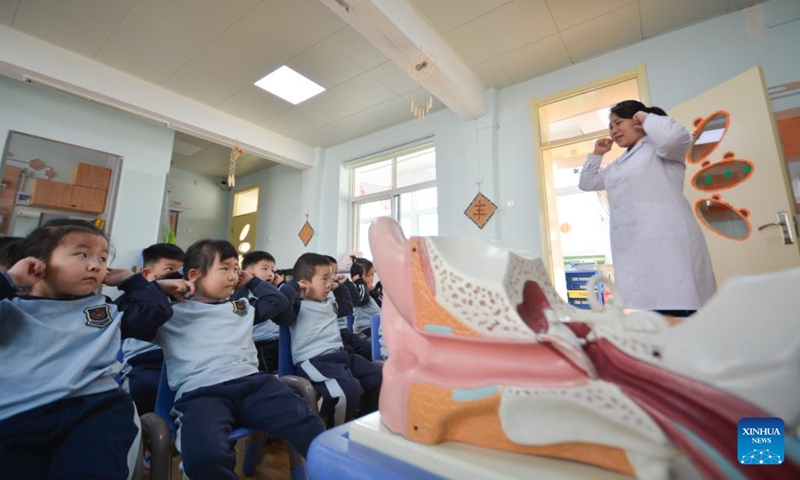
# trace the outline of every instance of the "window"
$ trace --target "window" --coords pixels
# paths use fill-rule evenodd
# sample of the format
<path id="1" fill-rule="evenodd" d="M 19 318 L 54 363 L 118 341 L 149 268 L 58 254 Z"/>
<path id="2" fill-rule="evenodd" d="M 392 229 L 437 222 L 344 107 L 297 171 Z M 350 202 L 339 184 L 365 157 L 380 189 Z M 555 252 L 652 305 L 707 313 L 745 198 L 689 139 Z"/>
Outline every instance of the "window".
<path id="1" fill-rule="evenodd" d="M 598 268 L 609 274 L 613 274 L 610 246 L 608 201 L 605 192 L 583 192 L 578 187 L 580 172 L 588 154 L 592 152 L 596 139 L 608 136 L 608 119 L 610 107 L 622 100 L 643 98 L 643 72 L 634 71 L 568 92 L 537 101 L 533 108 L 534 121 L 538 124 L 538 147 L 542 162 L 543 198 L 548 228 L 543 240 L 545 253 L 549 251 L 548 263 L 557 289 L 566 296 L 565 267 L 574 263 L 593 262 L 598 264 Z M 608 162 L 620 156 L 624 150 L 614 145 L 603 161 Z"/>
<path id="2" fill-rule="evenodd" d="M 259 188 L 255 188 L 235 193 L 234 198 L 233 216 L 239 216 L 255 212 L 258 210 Z"/>
<path id="3" fill-rule="evenodd" d="M 240 261 L 242 255 L 252 250 L 257 249 L 257 233 L 258 213 L 259 187 L 250 189 L 234 193 L 233 208 L 231 222 L 231 229 L 229 240 L 236 248 L 240 256 Z"/>
<path id="4" fill-rule="evenodd" d="M 438 205 L 437 201 L 435 148 L 432 142 L 428 142 L 352 163 L 348 167 L 351 171 L 351 187 L 350 198 L 352 209 L 351 235 L 354 250 L 360 251 L 368 258 L 372 258 L 368 237 L 369 226 L 377 217 L 390 216 L 399 222 L 406 237 L 438 235 Z"/>

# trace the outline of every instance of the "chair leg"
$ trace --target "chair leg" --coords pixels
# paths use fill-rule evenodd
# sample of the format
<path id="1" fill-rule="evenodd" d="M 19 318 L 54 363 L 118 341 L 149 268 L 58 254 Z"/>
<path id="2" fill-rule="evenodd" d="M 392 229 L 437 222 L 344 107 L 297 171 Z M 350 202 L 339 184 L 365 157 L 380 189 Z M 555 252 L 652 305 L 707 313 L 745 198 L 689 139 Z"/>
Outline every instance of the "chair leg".
<path id="1" fill-rule="evenodd" d="M 242 465 L 242 472 L 247 476 L 254 474 L 258 466 L 261 452 L 265 446 L 267 436 L 262 431 L 256 431 L 251 433 L 246 442 L 244 458 Z"/>
<path id="2" fill-rule="evenodd" d="M 290 472 L 292 480 L 309 480 L 309 478 L 304 459 L 289 442 L 285 442 L 290 462 Z"/>
<path id="3" fill-rule="evenodd" d="M 143 470 L 144 445 L 145 443 L 144 432 L 143 432 L 140 441 L 137 457 L 132 476 L 132 480 L 142 480 Z"/>
<path id="4" fill-rule="evenodd" d="M 172 438 L 169 427 L 164 419 L 152 413 L 147 413 L 140 418 L 143 435 L 143 442 L 146 440 L 150 447 L 151 457 L 150 480 L 169 480 L 171 475 Z"/>

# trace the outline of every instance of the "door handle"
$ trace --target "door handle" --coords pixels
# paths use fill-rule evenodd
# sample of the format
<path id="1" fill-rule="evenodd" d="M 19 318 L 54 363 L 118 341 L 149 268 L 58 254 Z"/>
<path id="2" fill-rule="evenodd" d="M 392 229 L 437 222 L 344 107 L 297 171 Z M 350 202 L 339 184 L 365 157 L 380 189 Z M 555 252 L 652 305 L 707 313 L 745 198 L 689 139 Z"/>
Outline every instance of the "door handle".
<path id="1" fill-rule="evenodd" d="M 792 228 L 790 228 L 790 219 L 789 214 L 785 211 L 781 211 L 776 214 L 778 221 L 759 226 L 757 230 L 761 231 L 772 226 L 778 226 L 781 230 L 784 244 L 789 245 L 794 243 L 794 237 Z"/>

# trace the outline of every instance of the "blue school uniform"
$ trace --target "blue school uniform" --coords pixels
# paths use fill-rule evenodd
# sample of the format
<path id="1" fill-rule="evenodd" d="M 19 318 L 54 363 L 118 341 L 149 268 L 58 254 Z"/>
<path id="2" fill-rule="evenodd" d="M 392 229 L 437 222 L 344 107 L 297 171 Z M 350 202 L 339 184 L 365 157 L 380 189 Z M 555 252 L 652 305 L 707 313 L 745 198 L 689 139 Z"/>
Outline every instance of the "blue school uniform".
<path id="1" fill-rule="evenodd" d="M 176 446 L 182 454 L 184 472 L 191 478 L 205 478 L 216 479 L 233 478 L 234 456 L 226 439 L 236 425 L 272 432 L 292 443 L 301 454 L 305 455 L 313 438 L 324 430 L 324 425 L 303 400 L 274 377 L 258 371 L 256 352 L 253 340 L 253 324 L 272 318 L 281 321 L 287 318 L 282 312 L 291 309 L 288 300 L 271 284 L 254 278 L 246 285 L 252 296 L 243 289 L 237 290 L 226 302 L 210 303 L 186 301 L 173 304 L 173 317 L 156 331 L 155 340 L 163 349 L 170 389 L 176 392 L 174 411 L 178 428 Z"/>
<path id="2" fill-rule="evenodd" d="M 323 302 L 295 299 L 295 321 L 289 326 L 292 340 L 292 358 L 298 374 L 309 379 L 324 399 L 320 413 L 330 423 L 339 424 L 354 416 L 357 407 L 364 414 L 376 411 L 378 406 L 378 397 L 382 380 L 382 368 L 358 355 L 350 354 L 345 350 L 339 331 L 337 319 L 341 314 L 336 301 L 350 295 L 346 289 L 339 288 L 334 291 L 335 300 L 329 296 Z"/>
<path id="3" fill-rule="evenodd" d="M 140 433 L 136 411 L 128 395 L 120 391 L 114 376 L 120 371 L 117 356 L 120 346 L 120 335 L 141 335 L 140 322 L 157 326 L 169 318 L 171 310 L 167 296 L 160 288 L 135 274 L 119 286 L 126 294 L 116 302 L 98 293 L 70 299 L 52 299 L 16 295 L 16 289 L 5 272 L 0 271 L 0 363 L 5 367 L 0 370 L 0 463 L 7 478 L 30 478 L 69 474 L 77 477 L 106 476 L 124 478 L 130 476 L 139 446 Z"/>

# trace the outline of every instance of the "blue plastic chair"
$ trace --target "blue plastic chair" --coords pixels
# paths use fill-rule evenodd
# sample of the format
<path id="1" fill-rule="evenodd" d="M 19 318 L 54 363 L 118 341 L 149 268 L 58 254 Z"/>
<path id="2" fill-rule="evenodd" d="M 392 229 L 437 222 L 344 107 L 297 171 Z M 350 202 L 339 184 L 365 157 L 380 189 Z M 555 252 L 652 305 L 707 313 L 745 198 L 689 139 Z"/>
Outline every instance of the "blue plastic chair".
<path id="1" fill-rule="evenodd" d="M 353 332 L 354 326 L 354 316 L 351 312 L 346 318 L 346 325 L 347 329 L 351 332 Z"/>
<path id="2" fill-rule="evenodd" d="M 148 413 L 141 417 L 143 436 L 149 440 L 151 455 L 150 480 L 169 480 L 171 473 L 171 460 L 177 428 L 171 416 L 175 393 L 169 388 L 165 364 L 161 371 L 154 413 Z M 240 439 L 248 436 L 242 470 L 245 475 L 252 475 L 257 468 L 261 451 L 266 443 L 266 435 L 262 432 L 247 428 L 237 428 L 230 433 L 228 440 L 232 446 Z M 279 377 L 279 380 L 304 398 L 314 413 L 318 412 L 313 386 L 305 379 L 293 376 Z M 290 459 L 291 480 L 308 480 L 304 458 L 287 442 L 287 447 Z"/>
<path id="3" fill-rule="evenodd" d="M 291 337 L 289 327 L 285 325 L 281 325 L 279 328 L 279 347 L 278 370 L 278 374 L 280 377 L 288 375 L 296 375 L 295 369 L 293 363 L 291 353 Z"/>
<path id="4" fill-rule="evenodd" d="M 372 356 L 373 360 L 385 360 L 380 350 L 380 332 L 381 318 L 380 313 L 372 314 L 371 321 L 371 346 Z"/>

